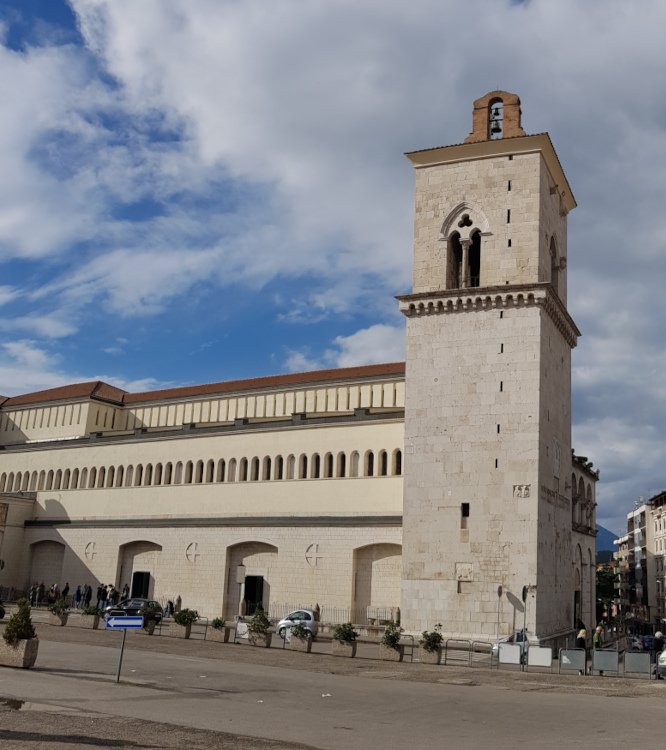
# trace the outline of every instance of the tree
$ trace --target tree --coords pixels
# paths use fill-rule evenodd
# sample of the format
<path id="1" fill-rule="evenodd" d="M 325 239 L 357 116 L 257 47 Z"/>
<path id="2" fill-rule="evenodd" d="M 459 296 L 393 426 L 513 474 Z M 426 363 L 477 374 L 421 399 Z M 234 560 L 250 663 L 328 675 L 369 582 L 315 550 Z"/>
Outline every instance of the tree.
<path id="1" fill-rule="evenodd" d="M 596 590 L 597 598 L 607 604 L 614 600 L 615 594 L 615 574 L 614 567 L 607 563 L 597 569 L 596 576 Z"/>

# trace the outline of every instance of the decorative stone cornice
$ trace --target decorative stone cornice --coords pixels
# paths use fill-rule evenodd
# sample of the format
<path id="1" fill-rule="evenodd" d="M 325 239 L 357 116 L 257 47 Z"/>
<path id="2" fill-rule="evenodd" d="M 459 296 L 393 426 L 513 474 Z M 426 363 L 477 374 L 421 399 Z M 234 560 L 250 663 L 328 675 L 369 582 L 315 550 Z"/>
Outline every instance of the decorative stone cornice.
<path id="1" fill-rule="evenodd" d="M 577 345 L 577 339 L 581 334 L 562 302 L 549 283 L 538 283 L 461 289 L 441 290 L 397 296 L 400 311 L 407 317 L 507 309 L 517 307 L 541 307 L 550 317 L 569 345 L 573 348 Z"/>

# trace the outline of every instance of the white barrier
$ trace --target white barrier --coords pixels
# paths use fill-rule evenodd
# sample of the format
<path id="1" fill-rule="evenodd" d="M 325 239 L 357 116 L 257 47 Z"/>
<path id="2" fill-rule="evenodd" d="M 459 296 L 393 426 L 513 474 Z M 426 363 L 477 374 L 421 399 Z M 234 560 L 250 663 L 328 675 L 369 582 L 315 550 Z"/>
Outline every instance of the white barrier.
<path id="1" fill-rule="evenodd" d="M 558 673 L 561 673 L 561 669 L 570 669 L 585 673 L 586 669 L 586 651 L 583 649 L 560 649 L 559 653 L 558 668 Z"/>
<path id="2" fill-rule="evenodd" d="M 527 667 L 540 667 L 549 668 L 552 673 L 553 652 L 551 647 L 546 647 L 530 646 L 527 652 Z"/>
<path id="3" fill-rule="evenodd" d="M 592 651 L 592 659 L 591 672 L 597 671 L 602 672 L 615 672 L 619 674 L 619 655 L 617 651 L 613 650 L 603 650 L 597 649 Z"/>
<path id="4" fill-rule="evenodd" d="M 499 643 L 499 664 L 506 664 L 521 665 L 521 653 L 522 649 L 520 645 L 509 643 Z"/>
<path id="5" fill-rule="evenodd" d="M 651 679 L 652 670 L 651 657 L 650 652 L 637 653 L 629 652 L 625 652 L 624 657 L 624 676 L 630 673 L 635 674 L 647 674 L 649 679 Z"/>

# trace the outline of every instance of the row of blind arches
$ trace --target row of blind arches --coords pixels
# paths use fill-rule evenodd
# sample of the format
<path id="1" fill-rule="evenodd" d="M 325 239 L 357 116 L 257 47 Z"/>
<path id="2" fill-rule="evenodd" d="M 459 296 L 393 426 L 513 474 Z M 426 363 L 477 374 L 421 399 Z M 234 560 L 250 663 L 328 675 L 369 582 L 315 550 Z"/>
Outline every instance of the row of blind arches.
<path id="1" fill-rule="evenodd" d="M 306 454 L 258 458 L 225 459 L 191 461 L 175 463 L 101 467 L 34 472 L 3 473 L 0 477 L 0 492 L 133 487 L 144 486 L 300 479 L 388 476 L 402 475 L 402 451 L 396 448 L 390 455 L 385 449 L 378 452 L 367 451 L 362 455 L 355 450 L 348 456 L 343 452 L 337 454 L 327 453 L 323 456 L 317 453 L 310 456 Z"/>

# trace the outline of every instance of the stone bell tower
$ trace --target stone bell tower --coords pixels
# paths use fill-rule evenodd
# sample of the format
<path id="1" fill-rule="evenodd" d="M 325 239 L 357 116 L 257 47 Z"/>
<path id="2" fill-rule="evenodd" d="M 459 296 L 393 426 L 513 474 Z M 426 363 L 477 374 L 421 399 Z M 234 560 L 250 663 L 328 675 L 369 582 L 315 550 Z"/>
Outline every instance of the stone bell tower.
<path id="1" fill-rule="evenodd" d="M 522 129 L 519 97 L 497 90 L 474 102 L 473 131 L 463 144 L 408 153 L 416 178 L 413 293 L 398 298 L 407 322 L 402 624 L 413 633 L 442 623 L 444 633 L 466 638 L 495 638 L 498 618 L 498 586 L 503 587 L 500 605 L 500 637 L 523 625 L 522 590 L 527 585 L 526 617 L 530 637 L 552 642 L 571 628 L 573 592 L 571 536 L 571 351 L 580 335 L 566 307 L 567 213 L 577 206 L 548 134 L 526 135 Z"/>

